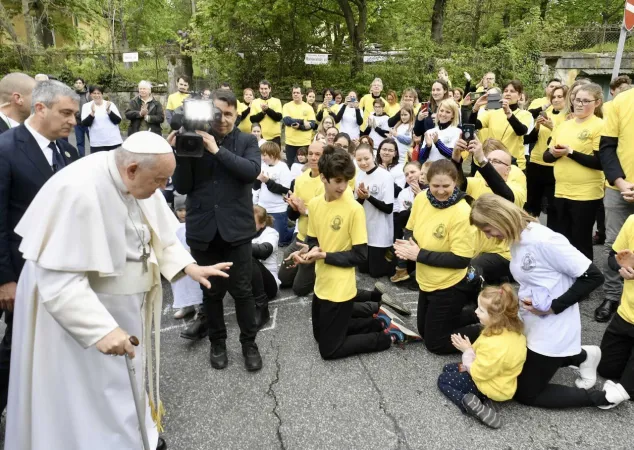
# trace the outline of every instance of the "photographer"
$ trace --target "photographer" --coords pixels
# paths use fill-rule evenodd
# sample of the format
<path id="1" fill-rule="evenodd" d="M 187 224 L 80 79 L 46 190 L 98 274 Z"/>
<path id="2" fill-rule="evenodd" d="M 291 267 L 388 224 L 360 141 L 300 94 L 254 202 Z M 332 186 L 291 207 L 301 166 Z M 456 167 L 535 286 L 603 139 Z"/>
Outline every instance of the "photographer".
<path id="1" fill-rule="evenodd" d="M 237 99 L 231 91 L 219 91 L 212 92 L 212 99 L 218 114 L 207 132 L 195 131 L 203 139 L 204 149 L 202 157 L 196 158 L 180 156 L 177 148 L 177 165 L 173 178 L 174 186 L 179 193 L 187 195 L 186 237 L 193 256 L 200 265 L 205 265 L 210 261 L 228 261 L 234 263 L 227 278 L 212 278 L 211 289 L 203 288 L 203 301 L 211 345 L 210 361 L 213 368 L 224 369 L 228 362 L 225 342 L 227 335 L 223 311 L 223 299 L 227 291 L 231 294 L 235 301 L 237 319 L 240 329 L 240 340 L 247 370 L 253 371 L 262 369 L 262 361 L 255 340 L 257 332 L 255 320 L 255 306 L 252 290 L 252 239 L 257 232 L 253 213 L 251 188 L 261 170 L 261 155 L 256 138 L 252 135 L 243 133 L 234 127 L 237 117 Z M 176 133 L 172 133 L 168 139 L 172 145 L 177 140 Z M 207 332 L 202 327 L 199 338 Z"/>

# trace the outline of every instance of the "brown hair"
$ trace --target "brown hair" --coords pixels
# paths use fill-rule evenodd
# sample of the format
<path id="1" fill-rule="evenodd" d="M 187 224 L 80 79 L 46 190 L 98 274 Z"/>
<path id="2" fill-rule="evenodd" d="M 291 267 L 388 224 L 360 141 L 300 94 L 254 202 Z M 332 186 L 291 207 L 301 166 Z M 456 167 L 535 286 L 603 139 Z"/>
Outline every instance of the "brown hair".
<path id="1" fill-rule="evenodd" d="M 481 230 L 486 226 L 492 226 L 501 232 L 510 245 L 519 241 L 522 231 L 532 222 L 537 222 L 537 219 L 511 202 L 495 194 L 484 194 L 472 203 L 470 217 L 470 224 L 475 226 Z"/>
<path id="2" fill-rule="evenodd" d="M 611 90 L 615 90 L 621 86 L 623 84 L 631 85 L 632 81 L 629 76 L 625 75 L 621 75 L 611 81 L 609 86 Z"/>
<path id="3" fill-rule="evenodd" d="M 587 92 L 595 98 L 593 99 L 600 101 L 597 107 L 597 102 L 595 102 L 594 115 L 600 118 L 603 118 L 603 89 L 597 84 L 593 83 L 589 83 L 580 87 L 577 91 L 577 93 L 583 91 Z"/>
<path id="4" fill-rule="evenodd" d="M 254 215 L 256 222 L 261 224 L 264 223 L 267 227 L 272 227 L 274 223 L 273 217 L 267 213 L 266 209 L 258 205 L 253 206 Z"/>
<path id="5" fill-rule="evenodd" d="M 278 161 L 281 157 L 281 151 L 280 146 L 276 143 L 272 141 L 268 141 L 263 143 L 260 149 L 262 154 L 262 155 L 266 155 Z"/>
<path id="6" fill-rule="evenodd" d="M 549 102 L 552 101 L 552 97 L 553 97 L 555 92 L 559 90 L 561 90 L 563 93 L 564 99 L 567 97 L 569 89 L 568 87 L 564 85 L 560 85 L 560 86 L 555 87 L 551 92 L 548 97 Z"/>
<path id="7" fill-rule="evenodd" d="M 502 141 L 492 138 L 487 138 L 482 145 L 483 147 L 483 152 L 486 157 L 487 155 L 493 151 L 498 150 L 502 150 L 508 153 L 508 150 Z"/>
<path id="8" fill-rule="evenodd" d="M 513 288 L 508 282 L 499 286 L 488 286 L 483 289 L 479 296 L 480 300 L 486 301 L 485 307 L 490 319 L 490 323 L 483 328 L 482 335 L 487 336 L 498 335 L 506 330 L 522 334 L 523 330 L 523 323 L 519 317 L 519 302 L 518 297 Z"/>
<path id="9" fill-rule="evenodd" d="M 442 159 L 433 162 L 429 168 L 427 174 L 427 180 L 430 181 L 434 176 L 439 175 L 446 175 L 450 177 L 456 183 L 458 179 L 458 171 L 453 163 L 446 159 Z"/>

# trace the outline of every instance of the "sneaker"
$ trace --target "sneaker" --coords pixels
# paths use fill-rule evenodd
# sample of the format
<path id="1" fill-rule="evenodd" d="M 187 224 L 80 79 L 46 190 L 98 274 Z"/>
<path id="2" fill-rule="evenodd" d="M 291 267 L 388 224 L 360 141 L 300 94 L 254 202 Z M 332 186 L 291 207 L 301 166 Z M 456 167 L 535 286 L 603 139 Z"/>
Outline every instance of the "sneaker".
<path id="1" fill-rule="evenodd" d="M 257 346 L 257 345 L 253 342 L 243 344 L 243 355 L 245 359 L 245 366 L 248 371 L 259 371 L 262 367 L 262 359 Z"/>
<path id="2" fill-rule="evenodd" d="M 579 366 L 580 377 L 575 380 L 575 384 L 579 388 L 587 390 L 591 389 L 596 384 L 597 378 L 597 368 L 600 362 L 602 353 L 600 348 L 597 346 L 582 346 L 582 349 L 586 351 L 587 357 L 585 361 Z"/>
<path id="3" fill-rule="evenodd" d="M 411 279 L 410 278 L 410 276 L 408 272 L 407 268 L 397 268 L 395 274 L 390 278 L 390 282 L 397 283 Z"/>
<path id="4" fill-rule="evenodd" d="M 186 306 L 188 307 L 181 308 L 177 310 L 173 317 L 175 319 L 182 319 L 190 315 L 195 314 L 196 310 L 195 306 Z"/>
<path id="5" fill-rule="evenodd" d="M 387 292 L 387 288 L 385 284 L 381 282 L 376 282 L 374 288 L 382 294 L 381 302 L 395 310 L 398 313 L 407 316 L 411 316 L 411 310 L 408 308 L 401 302 L 390 296 Z"/>
<path id="6" fill-rule="evenodd" d="M 384 324 L 383 328 L 386 329 L 390 326 L 391 322 L 397 317 L 390 310 L 386 308 L 381 306 L 376 314 L 373 315 L 373 317 L 383 322 Z"/>
<path id="7" fill-rule="evenodd" d="M 226 344 L 224 340 L 217 341 L 213 341 L 211 344 L 210 355 L 210 361 L 211 365 L 214 369 L 219 370 L 226 368 L 228 364 L 228 361 L 226 348 Z"/>
<path id="8" fill-rule="evenodd" d="M 208 335 L 208 331 L 206 315 L 201 312 L 197 312 L 194 320 L 190 323 L 188 327 L 180 333 L 180 337 L 186 339 L 196 341 L 202 339 Z"/>
<path id="9" fill-rule="evenodd" d="M 398 323 L 391 321 L 390 326 L 383 331 L 389 335 L 394 337 L 394 343 L 401 344 L 414 342 L 418 342 L 423 340 L 421 336 L 417 333 L 407 328 L 404 324 Z"/>
<path id="10" fill-rule="evenodd" d="M 478 397 L 471 393 L 463 395 L 462 403 L 468 414 L 474 416 L 484 424 L 492 428 L 497 429 L 502 425 L 500 416 L 493 408 L 484 405 Z"/>
<path id="11" fill-rule="evenodd" d="M 604 385 L 603 389 L 605 392 L 606 399 L 611 405 L 597 406 L 601 409 L 610 409 L 615 407 L 619 404 L 630 399 L 629 395 L 620 383 L 615 383 L 611 380 L 607 380 Z"/>

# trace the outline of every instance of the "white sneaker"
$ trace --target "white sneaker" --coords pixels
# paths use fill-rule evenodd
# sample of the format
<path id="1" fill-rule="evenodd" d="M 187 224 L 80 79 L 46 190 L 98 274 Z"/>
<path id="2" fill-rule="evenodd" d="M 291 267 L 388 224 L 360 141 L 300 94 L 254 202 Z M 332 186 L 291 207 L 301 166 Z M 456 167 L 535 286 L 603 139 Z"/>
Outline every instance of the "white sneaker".
<path id="1" fill-rule="evenodd" d="M 611 404 L 604 406 L 599 406 L 600 409 L 610 409 L 615 407 L 619 404 L 630 399 L 630 397 L 621 384 L 608 380 L 604 385 L 603 389 L 605 392 L 606 400 Z"/>
<path id="2" fill-rule="evenodd" d="M 582 346 L 582 349 L 586 351 L 587 355 L 586 359 L 579 367 L 580 377 L 575 380 L 575 383 L 578 388 L 588 390 L 592 388 L 596 383 L 597 379 L 597 368 L 600 362 L 602 354 L 601 349 L 597 346 Z"/>
<path id="3" fill-rule="evenodd" d="M 182 308 L 181 308 L 177 310 L 173 317 L 175 318 L 173 319 L 182 319 L 189 315 L 193 314 L 197 311 L 196 310 L 195 306 L 190 306 Z"/>

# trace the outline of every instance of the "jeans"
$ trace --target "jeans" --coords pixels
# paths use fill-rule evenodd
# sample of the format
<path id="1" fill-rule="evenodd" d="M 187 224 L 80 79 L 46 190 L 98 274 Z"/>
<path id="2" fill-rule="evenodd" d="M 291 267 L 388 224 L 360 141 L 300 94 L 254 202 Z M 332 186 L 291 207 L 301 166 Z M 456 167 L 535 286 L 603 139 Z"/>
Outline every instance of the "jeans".
<path id="1" fill-rule="evenodd" d="M 0 414 L 4 411 L 7 405 L 9 384 L 12 336 L 13 320 L 13 313 L 5 310 L 0 310 L 0 316 L 4 314 L 6 326 L 7 325 L 4 336 L 0 344 Z"/>
<path id="2" fill-rule="evenodd" d="M 269 215 L 273 217 L 274 221 L 273 227 L 279 234 L 279 246 L 286 246 L 290 244 L 293 238 L 293 233 L 294 229 L 288 227 L 288 215 L 286 211 L 278 213 L 269 213 Z"/>
<path id="3" fill-rule="evenodd" d="M 629 203 L 624 200 L 619 190 L 614 190 L 606 187 L 604 199 L 605 219 L 606 228 L 605 233 L 605 252 L 604 256 L 605 266 L 603 271 L 605 279 L 603 287 L 605 299 L 619 303 L 621 298 L 623 286 L 623 280 L 619 273 L 610 269 L 607 262 L 609 253 L 626 219 L 632 214 L 634 214 L 634 203 Z"/>
<path id="4" fill-rule="evenodd" d="M 451 335 L 457 333 L 468 336 L 471 342 L 475 341 L 480 333 L 480 325 L 461 326 L 463 307 L 468 304 L 470 293 L 466 281 L 462 280 L 454 286 L 445 289 L 429 292 L 419 291 L 419 295 L 417 315 L 417 325 L 419 333 L 423 338 L 426 346 L 429 351 L 436 354 L 446 354 L 459 352 L 451 342 Z"/>
<path id="5" fill-rule="evenodd" d="M 487 397 L 479 391 L 469 372 L 459 372 L 459 367 L 458 363 L 444 365 L 443 372 L 439 377 L 437 383 L 439 390 L 450 400 L 460 408 L 463 413 L 466 413 L 466 410 L 462 403 L 462 399 L 466 394 L 471 393 L 477 396 L 481 401 L 485 401 Z"/>
<path id="6" fill-rule="evenodd" d="M 313 291 L 315 283 L 315 263 L 307 265 L 303 264 L 298 264 L 297 266 L 290 268 L 282 264 L 279 270 L 278 277 L 281 283 L 281 287 L 291 287 L 296 296 L 306 296 Z M 284 255 L 284 260 L 292 253 L 300 249 L 296 242 L 302 242 L 295 237 L 295 238 L 285 250 Z"/>
<path id="7" fill-rule="evenodd" d="M 588 259 L 593 260 L 593 229 L 597 211 L 601 200 L 584 200 L 580 201 L 554 197 L 554 209 L 556 217 L 552 227 L 553 231 L 557 232 L 565 236 L 573 246 L 586 256 Z"/>
<path id="8" fill-rule="evenodd" d="M 634 399 L 634 325 L 626 321 L 617 313 L 615 315 L 605 331 L 601 344 L 602 358 L 598 367 L 598 373 L 605 378 L 611 379 L 621 384 L 628 393 L 631 399 Z"/>
<path id="9" fill-rule="evenodd" d="M 199 265 L 204 266 L 216 264 L 222 262 L 233 262 L 233 266 L 227 271 L 229 278 L 216 277 L 210 278 L 211 290 L 201 286 L 203 293 L 203 304 L 208 324 L 210 342 L 226 340 L 227 336 L 226 326 L 224 320 L 223 299 L 228 291 L 234 299 L 237 319 L 240 330 L 240 340 L 242 344 L 255 342 L 257 331 L 255 320 L 255 303 L 252 290 L 252 242 L 234 245 L 223 240 L 218 232 L 206 250 L 191 248 L 191 254 Z"/>
<path id="10" fill-rule="evenodd" d="M 518 384 L 514 399 L 523 404 L 546 408 L 565 408 L 608 405 L 604 391 L 588 391 L 578 388 L 549 383 L 559 368 L 572 365 L 577 367 L 587 359 L 587 353 L 583 351 L 578 355 L 566 357 L 550 357 L 539 354 L 528 349 L 526 360 L 521 373 L 518 378 Z"/>
<path id="11" fill-rule="evenodd" d="M 75 125 L 75 133 L 78 152 L 80 157 L 85 157 L 85 143 L 86 135 L 89 139 L 89 128 L 81 125 Z"/>

